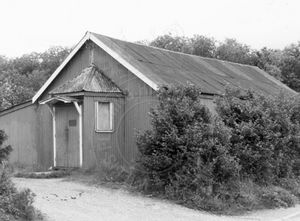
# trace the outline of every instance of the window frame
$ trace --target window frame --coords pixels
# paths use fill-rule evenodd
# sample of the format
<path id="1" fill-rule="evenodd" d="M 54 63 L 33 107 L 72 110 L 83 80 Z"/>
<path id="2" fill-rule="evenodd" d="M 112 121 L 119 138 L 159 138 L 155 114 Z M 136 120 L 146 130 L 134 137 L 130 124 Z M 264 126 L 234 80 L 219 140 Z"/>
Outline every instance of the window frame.
<path id="1" fill-rule="evenodd" d="M 109 133 L 114 131 L 114 106 L 113 102 L 107 101 L 96 101 L 95 104 L 95 131 L 99 133 L 105 132 L 103 133 Z M 98 115 L 99 117 L 98 111 L 99 103 L 108 103 L 109 105 L 109 110 L 110 114 L 109 112 L 110 120 L 110 129 L 108 130 L 103 130 L 99 129 L 98 124 Z"/>

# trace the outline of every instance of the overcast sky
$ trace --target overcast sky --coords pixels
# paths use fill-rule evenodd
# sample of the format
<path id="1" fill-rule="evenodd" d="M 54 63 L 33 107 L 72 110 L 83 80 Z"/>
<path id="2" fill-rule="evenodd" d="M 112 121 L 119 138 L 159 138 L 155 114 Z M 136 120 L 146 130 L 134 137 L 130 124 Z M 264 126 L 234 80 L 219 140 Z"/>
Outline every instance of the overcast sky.
<path id="1" fill-rule="evenodd" d="M 77 43 L 86 31 L 90 31 L 129 41 L 146 40 L 151 40 L 160 35 L 170 33 L 177 35 L 191 36 L 197 34 L 213 37 L 217 40 L 222 41 L 227 37 L 236 39 L 241 42 L 249 45 L 257 50 L 264 46 L 275 48 L 282 48 L 288 44 L 300 41 L 300 0 L 180 0 L 78 0 L 0 0 L 0 54 L 7 56 L 17 56 L 34 51 L 43 51 L 53 45 L 71 46 Z"/>

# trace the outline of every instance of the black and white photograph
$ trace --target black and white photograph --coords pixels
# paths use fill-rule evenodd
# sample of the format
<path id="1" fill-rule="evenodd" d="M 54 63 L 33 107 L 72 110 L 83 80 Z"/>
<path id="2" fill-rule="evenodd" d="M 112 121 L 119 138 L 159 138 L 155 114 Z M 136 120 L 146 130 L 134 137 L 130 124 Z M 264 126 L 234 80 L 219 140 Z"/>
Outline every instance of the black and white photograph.
<path id="1" fill-rule="evenodd" d="M 300 221 L 300 0 L 98 0 L 0 0 L 0 221 Z"/>

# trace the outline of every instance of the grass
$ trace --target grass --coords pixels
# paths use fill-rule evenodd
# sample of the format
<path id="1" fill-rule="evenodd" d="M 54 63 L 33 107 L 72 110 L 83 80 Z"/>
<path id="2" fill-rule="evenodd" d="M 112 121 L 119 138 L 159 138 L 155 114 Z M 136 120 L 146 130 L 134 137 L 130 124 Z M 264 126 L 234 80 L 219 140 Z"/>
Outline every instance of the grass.
<path id="1" fill-rule="evenodd" d="M 270 185 L 266 186 L 255 184 L 250 180 L 246 180 L 227 186 L 222 187 L 217 194 L 209 196 L 205 196 L 195 193 L 187 194 L 189 197 L 182 199 L 178 199 L 176 193 L 172 196 L 174 190 L 170 189 L 162 192 L 147 189 L 141 179 L 135 175 L 133 171 L 127 170 L 124 168 L 116 165 L 102 164 L 102 168 L 97 169 L 93 171 L 82 171 L 72 172 L 72 175 L 67 178 L 67 180 L 83 183 L 89 185 L 99 186 L 116 189 L 123 189 L 134 194 L 141 194 L 147 197 L 162 199 L 171 201 L 189 208 L 211 212 L 215 214 L 230 215 L 241 215 L 247 212 L 265 209 L 284 208 L 292 207 L 300 202 L 300 182 L 296 179 L 290 179 L 276 185 Z"/>
<path id="2" fill-rule="evenodd" d="M 80 182 L 89 185 L 117 189 L 122 189 L 132 193 L 160 199 L 166 199 L 189 208 L 207 211 L 217 214 L 230 215 L 240 215 L 246 212 L 264 209 L 284 208 L 291 207 L 298 203 L 300 198 L 300 180 L 294 179 L 286 179 L 276 185 L 270 185 L 266 186 L 255 184 L 250 180 L 246 180 L 227 186 L 222 187 L 217 194 L 209 196 L 205 196 L 195 193 L 187 194 L 188 198 L 179 199 L 173 189 L 167 189 L 163 192 L 159 192 L 154 190 L 148 189 L 146 184 L 133 169 L 125 168 L 114 164 L 103 162 L 97 169 L 89 170 L 72 170 L 44 172 L 19 172 L 15 174 L 16 177 L 33 178 L 59 178 L 63 177 L 68 181 Z"/>
<path id="3" fill-rule="evenodd" d="M 22 178 L 26 178 L 43 179 L 60 178 L 68 176 L 72 173 L 71 172 L 70 170 L 53 170 L 55 171 L 39 172 L 18 172 L 14 174 L 14 177 Z"/>

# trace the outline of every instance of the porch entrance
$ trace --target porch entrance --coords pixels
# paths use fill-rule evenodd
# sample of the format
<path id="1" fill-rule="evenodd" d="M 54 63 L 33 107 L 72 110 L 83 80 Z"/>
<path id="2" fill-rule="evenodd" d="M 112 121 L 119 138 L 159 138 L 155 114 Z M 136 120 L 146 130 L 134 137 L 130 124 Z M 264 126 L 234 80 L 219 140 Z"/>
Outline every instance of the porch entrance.
<path id="1" fill-rule="evenodd" d="M 54 96 L 40 102 L 40 104 L 46 104 L 49 108 L 52 115 L 53 123 L 53 167 L 82 167 L 83 156 L 82 152 L 82 100 L 73 97 L 65 96 Z"/>
<path id="2" fill-rule="evenodd" d="M 56 143 L 56 167 L 80 167 L 79 154 L 80 147 L 79 149 L 80 142 L 79 135 L 80 132 L 79 127 L 79 115 L 74 105 L 72 104 L 65 104 L 61 105 L 55 105 L 55 127 L 56 135 L 55 139 Z"/>

